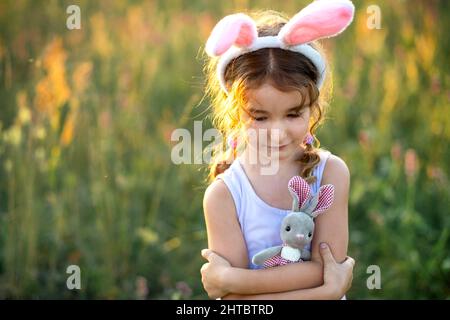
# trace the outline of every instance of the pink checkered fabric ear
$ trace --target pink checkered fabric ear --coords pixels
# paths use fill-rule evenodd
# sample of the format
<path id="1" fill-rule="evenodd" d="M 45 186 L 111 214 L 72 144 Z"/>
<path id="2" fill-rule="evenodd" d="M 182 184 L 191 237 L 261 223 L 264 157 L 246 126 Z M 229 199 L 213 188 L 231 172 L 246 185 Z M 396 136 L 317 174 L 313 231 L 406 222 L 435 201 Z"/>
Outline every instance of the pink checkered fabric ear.
<path id="1" fill-rule="evenodd" d="M 321 213 L 329 209 L 333 202 L 334 198 L 334 191 L 335 189 L 333 185 L 329 184 L 326 185 L 322 186 L 321 186 L 319 190 L 319 196 L 318 203 L 312 214 L 315 217 Z"/>
<path id="2" fill-rule="evenodd" d="M 288 188 L 292 191 L 298 196 L 299 208 L 301 208 L 305 202 L 306 201 L 310 198 L 311 194 L 311 188 L 309 185 L 302 177 L 298 176 L 293 176 L 295 177 L 291 178 L 288 184 Z"/>

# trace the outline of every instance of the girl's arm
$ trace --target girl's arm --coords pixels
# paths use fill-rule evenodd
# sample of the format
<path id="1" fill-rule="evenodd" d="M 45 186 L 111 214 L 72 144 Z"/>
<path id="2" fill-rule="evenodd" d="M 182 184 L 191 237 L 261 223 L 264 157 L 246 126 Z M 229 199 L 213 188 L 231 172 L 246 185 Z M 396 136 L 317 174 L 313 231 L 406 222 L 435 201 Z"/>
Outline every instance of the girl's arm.
<path id="1" fill-rule="evenodd" d="M 253 295 L 244 295 L 230 294 L 222 298 L 224 300 L 324 300 L 339 299 L 336 297 L 327 289 L 323 286 L 319 286 L 321 287 L 307 289 L 303 289 L 291 291 L 277 293 L 273 293 Z"/>
<path id="2" fill-rule="evenodd" d="M 324 285 L 316 288 L 296 290 L 278 293 L 272 293 L 253 295 L 244 295 L 230 294 L 223 297 L 222 299 L 229 300 L 238 300 L 243 299 L 248 300 L 252 299 L 259 300 L 269 299 L 270 300 L 291 300 L 318 299 L 322 300 L 329 299 L 338 299 L 342 298 L 351 286 L 353 277 L 352 273 L 355 261 L 350 256 L 341 264 L 337 264 L 327 244 L 322 243 L 320 247 L 320 254 L 322 258 L 324 266 Z M 201 253 L 209 260 L 220 259 L 214 252 L 207 250 Z M 215 254 L 217 258 L 213 258 Z"/>
<path id="3" fill-rule="evenodd" d="M 237 294 L 247 294 L 276 293 L 300 289 L 306 289 L 318 287 L 323 284 L 323 267 L 321 262 L 304 262 L 300 263 L 293 263 L 272 268 L 254 270 L 239 268 L 230 268 L 227 272 L 223 284 L 226 291 Z"/>
<path id="4" fill-rule="evenodd" d="M 224 268 L 223 266 L 204 272 L 207 268 L 212 269 L 215 264 L 205 264 L 202 268 L 203 283 L 210 296 L 216 296 L 209 292 L 208 288 L 224 295 L 229 293 L 244 294 L 254 294 L 283 292 L 317 287 L 323 284 L 323 268 L 318 249 L 319 242 L 327 242 L 332 247 L 337 261 L 342 261 L 346 258 L 348 238 L 348 224 L 347 220 L 349 180 L 349 172 L 347 167 L 341 159 L 332 155 L 328 160 L 324 172 L 322 184 L 332 183 L 335 187 L 335 200 L 328 212 L 317 217 L 314 239 L 312 245 L 312 255 L 311 262 L 297 263 L 275 268 L 260 270 L 247 270 L 248 264 L 247 251 L 236 213 L 232 197 L 223 181 L 219 180 L 210 185 L 206 191 L 203 204 L 208 236 L 208 247 L 227 260 L 234 268 Z"/>

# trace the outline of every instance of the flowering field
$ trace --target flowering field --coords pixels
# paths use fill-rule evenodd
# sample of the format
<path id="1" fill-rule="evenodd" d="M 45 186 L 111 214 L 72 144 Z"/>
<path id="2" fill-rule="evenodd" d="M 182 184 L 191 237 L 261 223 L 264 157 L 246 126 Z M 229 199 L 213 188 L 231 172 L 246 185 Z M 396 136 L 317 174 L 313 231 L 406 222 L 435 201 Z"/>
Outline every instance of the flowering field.
<path id="1" fill-rule="evenodd" d="M 214 24 L 223 15 L 246 9 L 272 8 L 293 15 L 309 1 L 180 1 L 54 1 L 9 0 L 0 2 L 0 298 L 125 299 L 206 299 L 198 272 L 203 261 L 199 251 L 207 245 L 202 208 L 206 164 L 176 165 L 171 160 L 171 134 L 176 127 L 192 130 L 195 121 L 203 120 L 203 131 L 211 127 L 210 119 L 205 118 L 209 102 L 203 99 L 203 46 Z M 357 261 L 352 288 L 346 296 L 350 299 L 407 299 L 450 298 L 450 217 L 449 213 L 450 113 L 449 38 L 450 4 L 446 1 L 364 1 L 355 1 L 357 11 L 353 24 L 338 38 L 323 41 L 333 72 L 333 93 L 327 120 L 318 135 L 322 145 L 345 160 L 352 174 L 349 208 L 350 228 L 349 254 Z M 81 290 L 69 290 L 66 285 L 68 265 L 78 265 L 81 271 Z M 68 29 L 66 8 L 74 3 L 80 7 L 81 29 Z M 381 288 L 370 290 L 367 285 L 369 266 L 379 266 L 381 273 Z M 375 4 L 381 11 L 381 29 L 370 28 L 368 7 Z"/>

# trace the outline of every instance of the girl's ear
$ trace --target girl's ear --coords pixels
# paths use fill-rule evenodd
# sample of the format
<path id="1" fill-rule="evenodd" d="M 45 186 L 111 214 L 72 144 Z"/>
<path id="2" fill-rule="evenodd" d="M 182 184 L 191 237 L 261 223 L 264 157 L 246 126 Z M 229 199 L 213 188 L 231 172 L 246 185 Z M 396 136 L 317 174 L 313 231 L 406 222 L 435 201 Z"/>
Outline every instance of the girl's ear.
<path id="1" fill-rule="evenodd" d="M 337 35 L 346 29 L 348 25 L 352 22 L 354 14 L 354 4 L 349 0 L 316 0 L 300 11 L 285 25 L 281 29 L 278 36 L 288 45 L 297 45 L 307 43 L 321 38 L 332 37 Z"/>
<path id="2" fill-rule="evenodd" d="M 230 48 L 233 44 L 240 47 L 247 47 L 251 46 L 258 35 L 256 25 L 252 18 L 242 13 L 237 13 L 225 17 L 218 22 L 212 31 L 207 41 L 205 48 L 206 53 L 210 56 L 220 56 Z"/>
<path id="3" fill-rule="evenodd" d="M 298 208 L 302 208 L 306 201 L 310 198 L 311 194 L 311 189 L 309 185 L 304 179 L 299 176 L 295 176 L 290 179 L 290 180 L 288 184 L 288 187 L 291 194 L 295 194 L 297 196 L 298 200 Z"/>
<path id="4" fill-rule="evenodd" d="M 334 198 L 334 191 L 335 189 L 333 185 L 329 184 L 323 186 L 321 186 L 319 190 L 319 197 L 317 205 L 311 215 L 314 218 L 318 216 L 320 214 L 328 209 L 332 205 Z"/>

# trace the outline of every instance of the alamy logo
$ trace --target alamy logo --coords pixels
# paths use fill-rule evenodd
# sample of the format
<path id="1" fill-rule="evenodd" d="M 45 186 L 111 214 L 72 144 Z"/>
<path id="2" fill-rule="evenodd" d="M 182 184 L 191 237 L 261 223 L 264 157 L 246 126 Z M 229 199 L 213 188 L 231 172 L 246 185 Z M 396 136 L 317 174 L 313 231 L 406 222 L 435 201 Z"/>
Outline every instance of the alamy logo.
<path id="1" fill-rule="evenodd" d="M 79 266 L 75 265 L 71 265 L 67 267 L 66 272 L 68 274 L 72 274 L 67 278 L 66 283 L 66 285 L 69 290 L 73 290 L 75 289 L 80 290 L 81 288 L 81 271 Z"/>
<path id="2" fill-rule="evenodd" d="M 366 24 L 368 29 L 372 30 L 373 29 L 381 29 L 381 10 L 379 6 L 377 5 L 371 5 L 367 7 L 367 14 L 369 14 L 370 15 L 367 20 Z"/>
<path id="3" fill-rule="evenodd" d="M 379 266 L 377 265 L 369 265 L 367 269 L 366 274 L 371 274 L 368 278 L 366 282 L 367 288 L 370 290 L 377 289 L 381 289 L 381 271 Z"/>
<path id="4" fill-rule="evenodd" d="M 77 29 L 81 29 L 81 11 L 79 6 L 77 5 L 71 5 L 67 7 L 66 12 L 66 13 L 70 15 L 68 17 L 66 20 L 66 25 L 67 29 L 72 30 Z"/>

